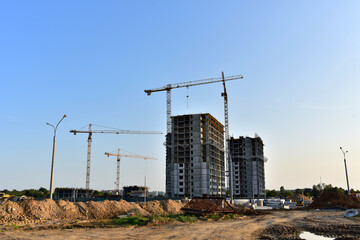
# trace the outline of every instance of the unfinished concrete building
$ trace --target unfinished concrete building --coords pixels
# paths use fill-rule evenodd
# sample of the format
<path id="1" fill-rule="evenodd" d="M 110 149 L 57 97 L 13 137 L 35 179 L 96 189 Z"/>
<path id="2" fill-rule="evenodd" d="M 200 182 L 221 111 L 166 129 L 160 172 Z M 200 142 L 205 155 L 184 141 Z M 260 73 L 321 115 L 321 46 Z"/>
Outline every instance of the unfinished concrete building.
<path id="1" fill-rule="evenodd" d="M 224 134 L 223 125 L 210 114 L 198 114 L 175 116 L 171 117 L 172 123 L 172 131 L 167 135 L 166 175 L 166 192 L 168 197 L 188 197 L 215 196 L 225 196 L 225 179 L 224 156 Z"/>
<path id="2" fill-rule="evenodd" d="M 232 161 L 233 183 L 233 188 L 234 198 L 246 198 L 250 199 L 255 198 L 265 198 L 265 186 L 264 157 L 263 148 L 264 144 L 261 138 L 257 136 L 253 138 L 249 137 L 239 137 L 238 139 L 230 138 L 230 145 L 229 147 Z"/>

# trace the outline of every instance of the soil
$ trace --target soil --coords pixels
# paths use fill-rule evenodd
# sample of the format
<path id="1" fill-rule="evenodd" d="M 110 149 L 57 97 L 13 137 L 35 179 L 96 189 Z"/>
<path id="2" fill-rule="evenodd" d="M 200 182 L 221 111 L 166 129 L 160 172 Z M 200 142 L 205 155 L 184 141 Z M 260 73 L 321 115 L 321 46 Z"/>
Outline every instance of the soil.
<path id="1" fill-rule="evenodd" d="M 120 215 L 134 215 L 147 216 L 152 215 L 175 214 L 180 213 L 183 205 L 180 201 L 165 200 L 163 201 L 154 201 L 145 203 L 130 203 L 124 200 L 116 201 L 107 201 L 99 202 L 93 201 L 76 203 L 62 200 L 56 201 L 48 199 L 41 201 L 29 200 L 20 203 L 9 201 L 0 204 L 0 226 L 12 224 L 22 225 L 36 223 L 40 223 L 58 221 L 67 221 L 69 222 L 77 220 L 106 219 L 115 218 Z"/>
<path id="2" fill-rule="evenodd" d="M 309 207 L 312 208 L 351 208 L 360 209 L 360 200 L 355 196 L 349 195 L 351 196 L 341 194 L 336 192 L 323 192 L 323 194 L 312 203 Z"/>
<path id="3" fill-rule="evenodd" d="M 94 225 L 84 228 L 84 227 L 71 229 L 65 228 L 60 229 L 32 230 L 15 229 L 0 232 L 0 239 L 95 239 L 174 239 L 300 239 L 300 233 L 304 231 L 308 231 L 312 233 L 337 239 L 360 239 L 360 223 L 359 219 L 348 219 L 343 217 L 343 211 L 324 211 L 309 210 L 305 211 L 272 211 L 268 214 L 245 216 L 237 220 L 201 221 L 193 223 L 172 223 L 155 226 L 131 227 L 104 228 Z"/>
<path id="4" fill-rule="evenodd" d="M 104 219 L 115 218 L 119 215 L 125 215 L 139 214 L 145 216 L 156 214 L 181 213 L 180 208 L 184 205 L 180 202 L 169 200 L 144 203 L 129 203 L 125 201 L 114 201 L 74 203 L 66 201 L 55 201 L 50 200 L 38 201 L 30 200 L 22 203 L 7 202 L 0 205 L 0 239 L 133 239 L 300 239 L 300 233 L 306 231 L 316 234 L 337 239 L 360 239 L 360 218 L 343 218 L 344 211 L 316 210 L 278 210 L 260 212 L 245 208 L 236 208 L 237 213 L 246 213 L 243 217 L 232 220 L 221 219 L 217 221 L 201 218 L 196 223 L 182 223 L 178 222 L 166 223 L 152 223 L 146 226 L 138 227 L 118 227 L 103 225 Z"/>

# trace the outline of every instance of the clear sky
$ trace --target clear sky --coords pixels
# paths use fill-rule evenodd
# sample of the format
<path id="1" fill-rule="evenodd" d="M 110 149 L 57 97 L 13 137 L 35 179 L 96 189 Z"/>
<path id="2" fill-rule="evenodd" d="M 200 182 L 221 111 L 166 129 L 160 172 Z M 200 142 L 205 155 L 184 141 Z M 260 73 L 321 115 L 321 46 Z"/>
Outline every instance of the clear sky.
<path id="1" fill-rule="evenodd" d="M 208 1 L 92 1 L 88 0 L 68 1 L 0 1 L 0 107 L 0 189 L 49 188 L 53 131 L 45 122 L 56 124 L 63 114 L 69 115 L 58 127 L 54 187 L 85 187 L 87 134 L 71 135 L 69 129 L 79 129 L 90 123 L 122 129 L 166 131 L 166 94 L 162 92 L 147 96 L 142 90 L 160 87 L 167 84 L 221 76 L 222 70 L 227 76 L 244 74 L 244 80 L 228 82 L 230 134 L 235 137 L 260 135 L 265 144 L 264 153 L 269 159 L 265 166 L 266 189 L 309 187 L 320 182 L 346 187 L 343 159 L 339 146 L 349 151 L 347 158 L 350 186 L 360 190 L 359 158 L 360 116 L 360 26 L 360 1 Z M 115 152 L 118 147 L 130 153 L 156 157 L 159 160 L 123 159 L 121 163 L 121 185 L 142 185 L 145 173 L 151 190 L 165 190 L 165 135 L 128 135 L 94 134 L 92 149 L 91 187 L 97 189 L 113 189 L 116 176 L 116 158 L 107 158 L 103 152 Z M 221 83 L 176 90 L 172 92 L 173 114 L 209 112 L 223 123 L 224 116 Z"/>

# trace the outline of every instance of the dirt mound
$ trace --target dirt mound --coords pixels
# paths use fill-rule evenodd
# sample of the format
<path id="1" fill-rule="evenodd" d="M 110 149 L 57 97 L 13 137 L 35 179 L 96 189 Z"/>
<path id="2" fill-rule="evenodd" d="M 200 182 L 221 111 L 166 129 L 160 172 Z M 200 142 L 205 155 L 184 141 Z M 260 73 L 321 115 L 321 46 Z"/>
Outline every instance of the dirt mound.
<path id="1" fill-rule="evenodd" d="M 58 219 L 77 219 L 83 216 L 80 212 L 78 207 L 75 206 L 72 202 L 60 200 L 56 202 L 50 199 L 40 201 L 32 200 L 25 201 L 18 204 L 23 208 L 24 217 L 27 219 L 37 219 L 41 220 Z"/>
<path id="2" fill-rule="evenodd" d="M 163 215 L 167 213 L 164 210 L 161 206 L 160 201 L 149 201 L 151 202 L 141 203 L 140 202 L 140 206 L 147 211 L 152 215 Z"/>
<path id="3" fill-rule="evenodd" d="M 344 208 L 354 208 L 359 209 L 360 207 L 360 200 L 355 196 L 350 196 L 335 192 L 323 192 L 323 194 L 312 203 L 309 207 L 310 208 L 325 208 L 329 207 Z"/>
<path id="4" fill-rule="evenodd" d="M 181 201 L 177 201 L 169 199 L 169 200 L 154 201 L 148 202 L 145 204 L 141 204 L 141 208 L 142 207 L 150 213 L 154 215 L 174 214 L 182 213 L 181 209 L 184 205 Z"/>
<path id="5" fill-rule="evenodd" d="M 152 215 L 157 215 L 176 214 L 182 212 L 181 209 L 183 207 L 183 203 L 182 205 L 181 201 L 167 200 L 162 200 L 160 201 L 151 201 L 144 203 L 140 203 L 140 206 Z"/>
<path id="6" fill-rule="evenodd" d="M 301 229 L 292 226 L 282 225 L 275 225 L 271 227 L 264 230 L 260 235 L 260 236 L 255 237 L 258 239 L 301 239 L 298 237 L 299 233 L 300 235 Z"/>
<path id="7" fill-rule="evenodd" d="M 19 206 L 16 202 L 9 201 L 1 203 L 0 206 L 0 223 L 5 223 L 11 221 L 25 220 L 24 214 L 23 212 L 23 208 Z"/>
<path id="8" fill-rule="evenodd" d="M 123 200 L 117 201 L 110 201 L 106 200 L 102 202 L 98 202 L 92 201 L 83 203 L 79 203 L 86 211 L 86 216 L 89 218 L 94 219 L 109 218 L 113 218 L 119 215 L 128 214 L 132 216 L 134 212 L 137 215 L 149 215 L 149 213 L 145 210 L 141 208 L 138 204 L 134 204 L 128 203 L 129 202 Z"/>
<path id="9" fill-rule="evenodd" d="M 4 202 L 0 204 L 0 223 L 20 222 L 25 223 L 37 221 L 43 221 L 66 220 L 70 221 L 80 219 L 103 219 L 115 218 L 119 215 L 139 215 L 143 216 L 154 215 L 176 214 L 181 212 L 180 208 L 184 205 L 179 201 L 168 200 L 160 201 L 150 201 L 146 203 L 130 203 L 124 200 L 116 201 L 112 201 L 106 200 L 102 202 L 93 201 L 85 202 L 71 202 L 62 200 L 56 201 L 48 199 L 40 201 L 29 200 L 20 203 L 10 201 Z"/>
<path id="10" fill-rule="evenodd" d="M 164 210 L 166 213 L 171 214 L 177 214 L 182 212 L 181 209 L 184 205 L 180 200 L 176 200 L 176 201 L 170 199 L 168 200 L 164 200 L 160 201 L 161 206 Z"/>
<path id="11" fill-rule="evenodd" d="M 268 212 L 264 211 L 257 211 L 248 207 L 244 206 L 234 205 L 232 205 L 233 209 L 235 210 L 236 214 L 241 214 L 249 216 L 254 215 L 261 215 L 268 214 Z"/>

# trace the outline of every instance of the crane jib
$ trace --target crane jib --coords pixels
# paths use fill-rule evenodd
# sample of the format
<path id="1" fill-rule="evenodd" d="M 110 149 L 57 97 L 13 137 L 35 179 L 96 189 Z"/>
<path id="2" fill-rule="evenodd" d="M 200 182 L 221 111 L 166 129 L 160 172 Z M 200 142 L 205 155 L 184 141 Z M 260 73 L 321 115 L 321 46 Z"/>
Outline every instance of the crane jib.
<path id="1" fill-rule="evenodd" d="M 241 75 L 234 75 L 236 76 L 232 76 L 226 77 L 223 81 L 223 78 L 214 78 L 199 80 L 186 82 L 180 83 L 169 84 L 165 86 L 158 88 L 154 89 L 144 90 L 145 93 L 147 93 L 147 95 L 151 95 L 152 92 L 165 91 L 170 91 L 171 89 L 178 88 L 194 86 L 207 84 L 225 81 L 229 81 L 234 80 L 241 79 L 244 77 Z"/>

